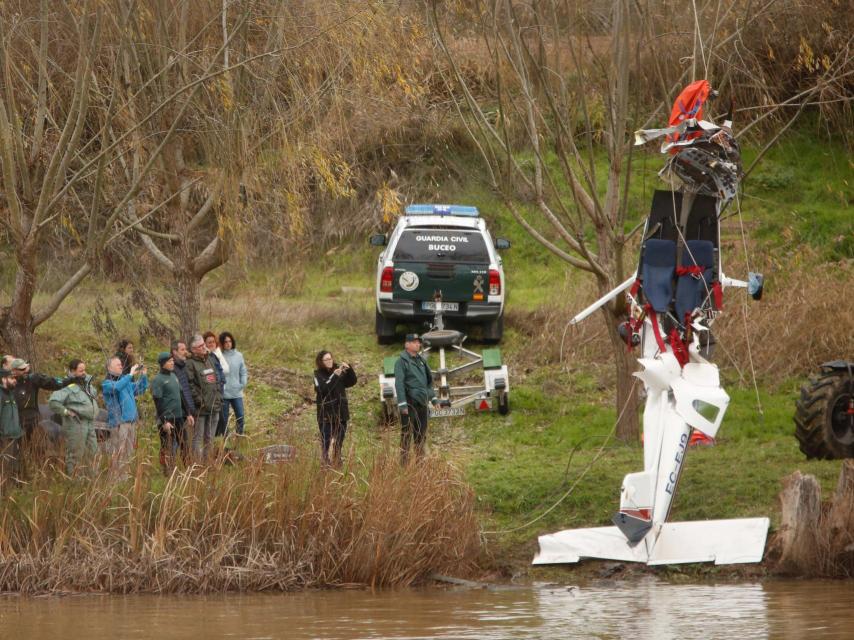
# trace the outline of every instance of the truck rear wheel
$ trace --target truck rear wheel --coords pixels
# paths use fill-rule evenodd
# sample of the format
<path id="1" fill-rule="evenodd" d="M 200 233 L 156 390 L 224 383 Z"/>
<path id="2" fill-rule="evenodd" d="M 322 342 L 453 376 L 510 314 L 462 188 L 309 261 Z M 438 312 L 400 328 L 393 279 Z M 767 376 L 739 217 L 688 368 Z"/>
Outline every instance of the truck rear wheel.
<path id="1" fill-rule="evenodd" d="M 396 338 L 396 322 L 382 316 L 377 309 L 375 312 L 375 328 L 378 344 L 384 345 L 387 344 L 392 344 Z"/>
<path id="2" fill-rule="evenodd" d="M 503 314 L 490 323 L 484 325 L 483 330 L 483 342 L 486 344 L 498 344 L 501 340 L 503 336 L 503 329 L 504 321 Z"/>
<path id="3" fill-rule="evenodd" d="M 800 396 L 796 403 L 796 412 L 794 418 L 800 449 L 808 458 L 835 459 L 854 457 L 854 416 L 851 412 L 851 398 L 854 384 L 849 373 L 843 369 L 825 369 L 821 374 L 811 377 L 808 383 L 801 388 Z"/>

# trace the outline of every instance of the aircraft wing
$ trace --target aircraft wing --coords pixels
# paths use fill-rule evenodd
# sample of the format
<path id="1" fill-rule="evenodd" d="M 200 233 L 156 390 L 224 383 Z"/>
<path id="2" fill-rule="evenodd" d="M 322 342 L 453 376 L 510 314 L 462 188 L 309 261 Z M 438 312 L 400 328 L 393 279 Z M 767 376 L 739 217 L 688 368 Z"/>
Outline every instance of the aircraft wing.
<path id="1" fill-rule="evenodd" d="M 664 523 L 658 531 L 653 530 L 639 543 L 633 547 L 629 545 L 625 537 L 617 527 L 604 527 L 569 530 L 539 537 L 540 551 L 533 560 L 533 564 L 577 563 L 581 558 L 592 558 L 631 562 L 644 562 L 650 565 L 659 565 L 704 562 L 713 562 L 717 565 L 760 562 L 763 556 L 769 523 L 769 518 L 733 519 Z"/>

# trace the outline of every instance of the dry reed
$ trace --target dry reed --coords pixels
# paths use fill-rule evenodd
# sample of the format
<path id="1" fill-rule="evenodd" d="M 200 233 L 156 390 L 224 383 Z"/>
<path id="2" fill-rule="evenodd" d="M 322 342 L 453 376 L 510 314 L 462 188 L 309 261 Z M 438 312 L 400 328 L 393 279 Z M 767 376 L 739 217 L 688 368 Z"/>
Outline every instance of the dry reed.
<path id="1" fill-rule="evenodd" d="M 473 494 L 449 465 L 435 459 L 401 470 L 395 455 L 385 452 L 369 463 L 351 461 L 345 474 L 323 469 L 308 459 L 278 466 L 248 463 L 239 468 L 177 471 L 161 487 L 151 466 L 139 459 L 133 480 L 118 485 L 103 474 L 90 483 L 49 483 L 46 475 L 28 492 L 19 492 L 0 501 L 0 591 L 31 593 L 74 591 L 175 593 L 238 590 L 279 590 L 355 584 L 380 587 L 412 585 L 433 572 L 464 573 L 472 568 L 481 546 L 473 506 Z"/>

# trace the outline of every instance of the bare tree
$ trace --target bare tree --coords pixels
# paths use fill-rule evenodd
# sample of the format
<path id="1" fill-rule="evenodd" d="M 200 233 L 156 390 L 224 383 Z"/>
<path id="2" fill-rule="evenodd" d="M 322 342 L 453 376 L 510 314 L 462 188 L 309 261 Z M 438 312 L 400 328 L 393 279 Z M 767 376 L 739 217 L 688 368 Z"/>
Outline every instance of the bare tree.
<path id="1" fill-rule="evenodd" d="M 540 244 L 571 267 L 591 274 L 603 295 L 630 276 L 634 268 L 634 245 L 640 225 L 630 229 L 628 190 L 632 176 L 632 131 L 647 124 L 636 115 L 645 105 L 638 97 L 654 91 L 662 102 L 650 118 L 664 119 L 664 109 L 681 85 L 718 69 L 724 84 L 731 79 L 729 60 L 719 52 L 738 42 L 743 29 L 774 3 L 703 3 L 705 15 L 698 14 L 696 2 L 679 10 L 654 2 L 573 3 L 554 0 L 497 0 L 468 2 L 477 21 L 463 30 L 466 37 L 478 36 L 489 55 L 495 93 L 476 96 L 448 30 L 454 24 L 433 0 L 429 4 L 436 43 L 448 62 L 446 82 L 485 166 L 490 184 L 517 221 Z M 612 348 L 616 376 L 617 436 L 625 440 L 638 439 L 638 401 L 630 378 L 637 365 L 617 330 L 626 310 L 621 296 L 601 309 Z M 670 42 L 662 44 L 674 24 L 685 24 L 684 52 Z M 850 70 L 850 56 L 831 65 L 836 80 Z M 725 35 L 720 24 L 732 18 L 740 7 L 744 12 Z M 797 98 L 800 105 L 819 90 L 820 83 Z M 672 64 L 683 57 L 690 65 Z"/>
<path id="2" fill-rule="evenodd" d="M 172 299 L 179 335 L 188 336 L 199 330 L 200 286 L 204 276 L 225 263 L 229 254 L 228 222 L 236 213 L 242 169 L 243 130 L 231 73 L 241 74 L 242 63 L 229 67 L 229 48 L 237 44 L 239 52 L 246 52 L 246 24 L 251 12 L 251 6 L 244 11 L 230 33 L 226 27 L 226 1 L 221 4 L 222 16 L 221 77 L 211 90 L 196 94 L 182 124 L 182 135 L 169 139 L 152 172 L 146 192 L 129 201 L 121 216 L 131 226 L 145 248 L 174 282 Z M 161 72 L 175 54 L 174 42 L 203 41 L 205 33 L 216 25 L 193 21 L 190 15 L 192 2 L 156 5 L 149 18 L 150 24 L 139 21 L 134 25 L 134 39 L 143 39 L 149 33 L 152 46 L 144 50 L 125 50 L 124 68 L 130 74 L 126 86 L 145 86 L 147 91 L 125 96 L 131 109 L 143 112 L 178 90 L 202 67 L 206 55 L 197 49 L 185 53 L 181 63 Z M 147 141 L 158 137 L 176 123 L 175 113 L 165 110 L 146 127 L 135 130 L 129 159 L 121 164 L 127 180 L 136 180 L 147 151 Z M 221 67 L 215 57 L 210 64 Z"/>
<path id="3" fill-rule="evenodd" d="M 224 69 L 220 64 L 229 41 L 245 22 L 246 14 L 224 43 L 219 37 L 218 13 L 187 36 L 185 25 L 191 3 L 152 2 L 152 11 L 142 11 L 134 0 L 112 0 L 107 9 L 103 2 L 53 3 L 43 0 L 37 7 L 21 0 L 0 5 L 2 92 L 0 103 L 0 152 L 2 184 L 0 220 L 14 250 L 17 273 L 9 299 L 0 306 L 0 339 L 13 353 L 34 357 L 33 333 L 95 268 L 103 251 L 133 231 L 146 230 L 149 239 L 167 213 L 191 210 L 190 187 L 200 179 L 188 175 L 183 153 L 187 126 L 215 117 L 224 102 L 210 85 L 222 86 L 221 76 L 272 53 L 264 49 Z M 198 310 L 197 284 L 201 277 L 224 261 L 216 220 L 221 211 L 218 199 L 228 176 L 217 177 L 176 241 L 185 248 L 182 260 L 171 263 L 192 309 Z M 36 296 L 43 283 L 44 242 L 59 236 L 65 236 L 63 263 L 73 263 L 68 275 L 36 309 Z M 167 41 L 175 9 L 184 17 L 175 41 Z M 198 252 L 194 240 L 202 230 L 214 235 Z M 219 147 L 228 148 L 230 137 Z M 219 166 L 230 166 L 226 157 Z"/>
<path id="4" fill-rule="evenodd" d="M 116 219 L 100 210 L 101 172 L 115 150 L 97 146 L 104 141 L 104 130 L 94 122 L 95 105 L 106 119 L 115 108 L 114 86 L 95 87 L 95 66 L 102 47 L 104 20 L 103 11 L 76 13 L 66 6 L 51 11 L 51 3 L 43 0 L 33 14 L 32 7 L 3 5 L 0 9 L 0 31 L 3 92 L 0 101 L 0 157 L 2 161 L 3 208 L 0 217 L 14 251 L 17 272 L 10 298 L 0 309 L 0 337 L 15 354 L 33 356 L 33 331 L 56 311 L 68 294 L 92 271 L 97 249 L 107 243 L 104 234 Z M 64 226 L 82 232 L 75 268 L 38 309 L 33 310 L 34 300 L 40 281 L 41 242 L 50 231 Z M 84 184 L 91 187 L 91 202 L 86 204 L 80 194 Z M 95 135 L 84 135 L 87 126 L 99 130 Z M 81 218 L 75 225 L 70 216 Z M 34 58 L 34 66 L 24 62 Z"/>

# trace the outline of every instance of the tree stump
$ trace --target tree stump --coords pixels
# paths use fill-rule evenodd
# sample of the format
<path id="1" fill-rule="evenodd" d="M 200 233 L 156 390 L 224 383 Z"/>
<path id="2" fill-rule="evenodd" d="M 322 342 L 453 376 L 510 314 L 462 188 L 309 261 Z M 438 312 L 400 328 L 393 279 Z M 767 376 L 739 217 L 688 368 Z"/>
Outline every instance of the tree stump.
<path id="1" fill-rule="evenodd" d="M 817 573 L 819 569 L 819 554 L 818 534 L 821 512 L 821 493 L 819 484 L 814 476 L 801 474 L 799 470 L 783 479 L 784 488 L 780 495 L 782 515 L 782 519 L 780 535 L 782 551 L 779 566 L 783 571 L 809 575 Z"/>
<path id="2" fill-rule="evenodd" d="M 854 567 L 854 459 L 848 459 L 843 462 L 841 471 L 836 490 L 826 517 L 825 529 L 833 561 L 838 573 L 849 573 Z"/>

